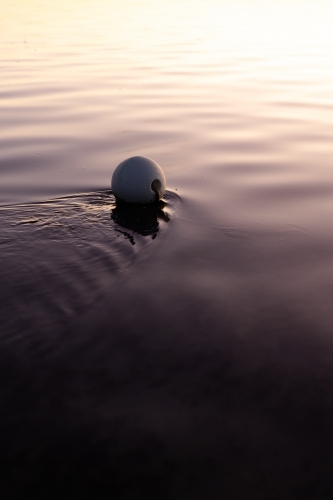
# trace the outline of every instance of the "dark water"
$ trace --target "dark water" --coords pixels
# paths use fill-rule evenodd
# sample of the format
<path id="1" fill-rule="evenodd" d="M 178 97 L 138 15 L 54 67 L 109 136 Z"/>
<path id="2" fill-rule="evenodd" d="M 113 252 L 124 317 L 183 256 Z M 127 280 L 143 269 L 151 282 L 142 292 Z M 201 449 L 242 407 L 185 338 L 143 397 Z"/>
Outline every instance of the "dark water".
<path id="1" fill-rule="evenodd" d="M 161 2 L 96 0 L 47 2 L 0 2 L 2 18 L 8 20 L 1 26 L 0 167 L 0 492 L 3 499 L 205 499 L 320 500 L 333 498 L 333 244 L 332 221 L 333 212 L 332 129 L 333 90 L 331 3 L 293 0 L 287 5 L 255 1 Z M 139 153 L 154 158 L 164 169 L 169 187 L 158 207 L 118 207 L 109 188 L 112 172 L 121 160 Z"/>

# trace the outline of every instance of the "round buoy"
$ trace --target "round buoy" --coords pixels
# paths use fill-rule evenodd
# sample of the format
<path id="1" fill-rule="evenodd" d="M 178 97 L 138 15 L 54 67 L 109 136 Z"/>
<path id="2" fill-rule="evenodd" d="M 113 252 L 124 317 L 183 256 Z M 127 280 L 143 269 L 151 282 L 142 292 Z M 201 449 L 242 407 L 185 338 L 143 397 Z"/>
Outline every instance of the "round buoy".
<path id="1" fill-rule="evenodd" d="M 154 161 L 146 157 L 136 156 L 125 160 L 117 166 L 113 174 L 111 184 L 111 188 L 117 200 L 130 203 L 134 203 L 147 204 L 157 202 L 162 198 L 166 188 L 166 181 L 164 173 L 160 166 Z"/>

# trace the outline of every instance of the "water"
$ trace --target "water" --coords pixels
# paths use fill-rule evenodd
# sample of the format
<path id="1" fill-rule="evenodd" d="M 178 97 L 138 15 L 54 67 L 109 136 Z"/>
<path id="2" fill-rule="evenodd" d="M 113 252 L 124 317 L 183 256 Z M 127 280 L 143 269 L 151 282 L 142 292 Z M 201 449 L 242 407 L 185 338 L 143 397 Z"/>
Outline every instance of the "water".
<path id="1" fill-rule="evenodd" d="M 2 498 L 195 499 L 327 499 L 332 497 L 333 379 L 332 358 L 333 240 L 331 224 L 333 214 L 332 127 L 333 123 L 332 8 L 330 1 L 263 2 L 259 0 L 182 1 L 109 0 L 1 1 L 0 6 L 1 82 L 0 89 L 0 271 L 1 279 L 0 394 Z M 163 167 L 169 187 L 161 206 L 140 210 L 118 207 L 110 190 L 111 173 L 121 160 L 134 155 L 150 156 Z"/>

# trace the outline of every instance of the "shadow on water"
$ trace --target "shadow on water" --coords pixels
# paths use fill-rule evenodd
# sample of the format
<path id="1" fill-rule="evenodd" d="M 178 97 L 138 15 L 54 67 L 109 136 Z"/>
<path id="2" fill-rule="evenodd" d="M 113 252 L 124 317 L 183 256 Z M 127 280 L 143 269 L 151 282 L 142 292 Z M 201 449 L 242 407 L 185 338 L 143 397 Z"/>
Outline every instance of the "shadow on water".
<path id="1" fill-rule="evenodd" d="M 166 204 L 162 200 L 157 204 L 143 205 L 120 203 L 118 202 L 111 212 L 111 219 L 117 226 L 116 231 L 122 234 L 125 238 L 129 240 L 132 245 L 135 245 L 135 234 L 142 236 L 150 236 L 152 240 L 156 238 L 159 230 L 159 221 L 163 221 L 167 223 L 170 221 L 170 216 L 164 210 Z"/>

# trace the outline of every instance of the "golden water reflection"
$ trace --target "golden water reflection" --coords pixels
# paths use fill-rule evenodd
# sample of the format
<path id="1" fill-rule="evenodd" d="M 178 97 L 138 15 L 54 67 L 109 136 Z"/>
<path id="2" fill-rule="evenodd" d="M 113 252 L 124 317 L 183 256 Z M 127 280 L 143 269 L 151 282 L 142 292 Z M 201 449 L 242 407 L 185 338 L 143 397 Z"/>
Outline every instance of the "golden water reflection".
<path id="1" fill-rule="evenodd" d="M 226 199 L 226 207 L 232 207 L 233 217 L 280 217 L 282 212 L 273 207 L 257 207 L 254 201 L 244 202 L 252 187 L 259 191 L 267 186 L 324 183 L 329 186 L 332 181 L 331 174 L 333 107 L 333 32 L 331 28 L 333 5 L 329 0 L 312 1 L 266 2 L 259 0 L 157 1 L 139 0 L 87 0 L 31 1 L 17 0 L 0 3 L 1 21 L 0 38 L 2 77 L 0 133 L 2 140 L 0 203 L 40 199 L 88 190 L 109 188 L 112 171 L 123 159 L 134 154 L 153 157 L 165 170 L 170 189 L 179 188 L 184 196 L 193 196 L 197 201 Z M 243 203 L 232 204 L 239 197 Z"/>

